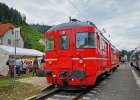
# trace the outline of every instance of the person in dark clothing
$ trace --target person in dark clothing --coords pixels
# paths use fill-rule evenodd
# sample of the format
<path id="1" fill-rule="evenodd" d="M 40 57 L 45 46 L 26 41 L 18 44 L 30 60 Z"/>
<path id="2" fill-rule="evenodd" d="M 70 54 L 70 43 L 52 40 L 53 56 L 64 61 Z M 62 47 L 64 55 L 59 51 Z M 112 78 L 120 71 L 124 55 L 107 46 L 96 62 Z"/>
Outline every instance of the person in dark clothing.
<path id="1" fill-rule="evenodd" d="M 45 63 L 45 57 L 44 54 L 41 60 L 41 63 Z"/>
<path id="2" fill-rule="evenodd" d="M 44 54 L 41 60 L 41 68 L 40 69 L 44 70 L 45 68 L 45 57 Z"/>
<path id="3" fill-rule="evenodd" d="M 35 73 L 37 77 L 37 71 L 39 68 L 39 63 L 37 58 L 36 56 L 33 62 L 33 77 Z"/>
<path id="4" fill-rule="evenodd" d="M 131 60 L 130 65 L 132 68 L 133 66 L 133 62 Z"/>
<path id="5" fill-rule="evenodd" d="M 14 60 L 10 58 L 6 63 L 6 65 L 10 66 L 9 67 L 9 73 L 11 77 L 14 75 Z"/>

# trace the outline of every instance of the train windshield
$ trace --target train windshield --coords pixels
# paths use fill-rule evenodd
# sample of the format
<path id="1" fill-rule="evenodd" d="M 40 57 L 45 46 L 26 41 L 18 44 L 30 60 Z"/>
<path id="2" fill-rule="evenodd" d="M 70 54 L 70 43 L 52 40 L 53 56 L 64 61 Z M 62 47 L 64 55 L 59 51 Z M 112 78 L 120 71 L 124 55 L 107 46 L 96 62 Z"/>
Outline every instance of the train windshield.
<path id="1" fill-rule="evenodd" d="M 86 32 L 82 33 L 76 33 L 76 48 L 95 48 L 96 47 L 95 42 L 95 33 L 91 33 Z"/>
<path id="2" fill-rule="evenodd" d="M 59 39 L 60 49 L 63 50 L 69 49 L 69 36 L 61 36 Z"/>
<path id="3" fill-rule="evenodd" d="M 46 38 L 46 51 L 49 51 L 54 49 L 54 36 L 50 36 Z"/>

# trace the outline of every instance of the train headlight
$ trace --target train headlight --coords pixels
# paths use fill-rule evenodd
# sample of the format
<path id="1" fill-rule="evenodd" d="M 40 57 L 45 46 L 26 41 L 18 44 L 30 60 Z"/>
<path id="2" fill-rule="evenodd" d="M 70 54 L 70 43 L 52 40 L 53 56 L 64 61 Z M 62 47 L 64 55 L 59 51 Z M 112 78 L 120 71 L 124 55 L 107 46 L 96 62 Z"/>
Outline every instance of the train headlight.
<path id="1" fill-rule="evenodd" d="M 84 60 L 83 62 L 83 59 L 80 59 L 79 62 L 81 64 L 83 64 Z"/>
<path id="2" fill-rule="evenodd" d="M 74 81 L 73 77 L 71 80 Z"/>
<path id="3" fill-rule="evenodd" d="M 48 62 L 51 66 L 52 62 L 50 59 Z"/>
<path id="4" fill-rule="evenodd" d="M 53 77 L 56 77 L 56 75 L 53 75 Z"/>

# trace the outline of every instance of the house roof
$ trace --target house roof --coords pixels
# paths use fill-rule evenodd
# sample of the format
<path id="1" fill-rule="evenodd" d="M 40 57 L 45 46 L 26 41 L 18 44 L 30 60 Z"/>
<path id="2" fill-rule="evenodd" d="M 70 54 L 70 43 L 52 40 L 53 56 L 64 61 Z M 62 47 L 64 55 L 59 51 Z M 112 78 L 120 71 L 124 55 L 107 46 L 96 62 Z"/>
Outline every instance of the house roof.
<path id="1" fill-rule="evenodd" d="M 0 38 L 2 36 L 10 29 L 16 28 L 16 26 L 15 26 L 10 23 L 5 23 L 7 24 L 0 24 Z M 20 31 L 20 34 L 24 41 L 25 41 L 25 39 L 22 33 Z"/>

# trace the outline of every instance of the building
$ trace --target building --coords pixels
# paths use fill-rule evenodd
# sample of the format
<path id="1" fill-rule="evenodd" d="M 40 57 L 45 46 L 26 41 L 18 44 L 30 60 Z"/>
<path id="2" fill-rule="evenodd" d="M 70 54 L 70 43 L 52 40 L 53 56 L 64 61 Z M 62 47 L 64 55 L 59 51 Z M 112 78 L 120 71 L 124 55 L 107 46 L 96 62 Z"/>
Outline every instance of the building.
<path id="1" fill-rule="evenodd" d="M 14 27 L 15 29 L 16 27 L 10 23 L 5 23 L 7 24 L 0 24 L 0 45 L 13 46 L 11 47 L 15 46 L 15 33 L 13 31 Z M 18 47 L 19 47 L 23 48 L 24 46 L 24 42 L 25 40 L 21 32 L 20 33 L 17 40 L 16 45 Z"/>

